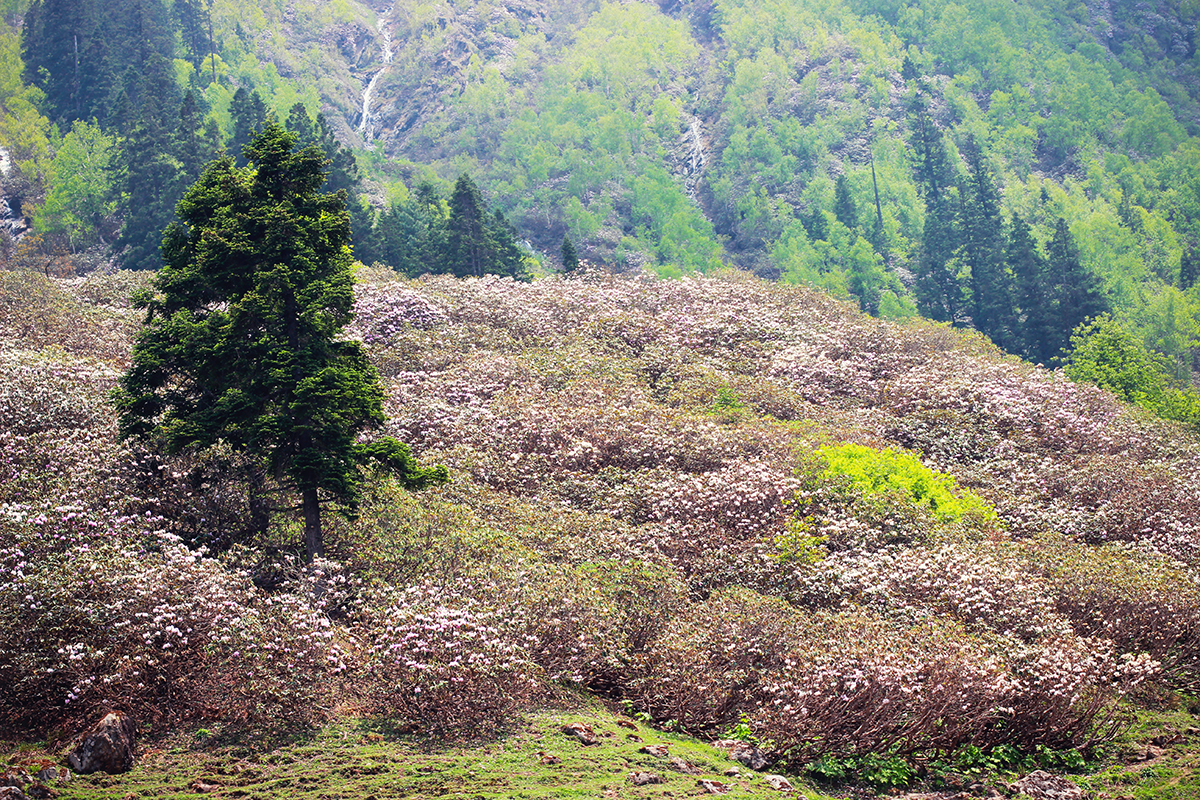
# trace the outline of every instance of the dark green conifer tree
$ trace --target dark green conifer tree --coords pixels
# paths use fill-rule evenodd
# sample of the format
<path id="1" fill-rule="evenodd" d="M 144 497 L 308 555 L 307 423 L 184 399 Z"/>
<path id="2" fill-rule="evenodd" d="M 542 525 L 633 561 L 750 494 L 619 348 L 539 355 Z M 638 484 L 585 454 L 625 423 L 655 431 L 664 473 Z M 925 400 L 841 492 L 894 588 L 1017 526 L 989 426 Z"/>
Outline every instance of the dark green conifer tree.
<path id="1" fill-rule="evenodd" d="M 1179 288 L 1186 291 L 1195 285 L 1200 276 L 1200 253 L 1195 245 L 1189 244 L 1186 248 L 1181 258 Z"/>
<path id="2" fill-rule="evenodd" d="M 914 269 L 916 280 L 914 294 L 920 313 L 935 320 L 957 322 L 965 306 L 965 293 L 960 281 L 954 256 L 959 240 L 955 209 L 950 188 L 953 184 L 953 174 L 949 166 L 941 133 L 929 116 L 923 99 L 918 97 L 914 109 L 913 122 L 916 177 L 926 204 L 926 217 L 922 239 Z"/>
<path id="3" fill-rule="evenodd" d="M 92 0 L 35 0 L 25 17 L 22 40 L 25 82 L 40 87 L 45 93 L 45 107 L 48 118 L 69 127 L 70 122 L 91 116 L 91 104 L 85 101 L 83 90 L 85 80 L 96 73 L 99 65 L 88 62 L 89 49 L 95 35 L 97 22 Z"/>
<path id="4" fill-rule="evenodd" d="M 1015 290 L 1013 275 L 1005 262 L 1005 245 L 1000 207 L 1000 195 L 986 164 L 983 152 L 972 136 L 962 149 L 968 166 L 967 186 L 959 193 L 962 200 L 962 259 L 970 269 L 970 279 L 973 321 L 976 329 L 987 335 L 998 345 L 1012 353 L 1021 350 L 1014 296 Z"/>
<path id="5" fill-rule="evenodd" d="M 351 241 L 354 258 L 367 265 L 382 261 L 381 252 L 381 237 L 376 225 L 378 216 L 374 207 L 362 196 L 347 201 L 351 224 Z"/>
<path id="6" fill-rule="evenodd" d="M 561 259 L 563 272 L 569 274 L 577 270 L 580 265 L 578 254 L 575 246 L 569 237 L 564 237 L 561 249 Z"/>
<path id="7" fill-rule="evenodd" d="M 221 442 L 264 467 L 277 481 L 299 494 L 304 522 L 304 548 L 309 561 L 323 553 L 321 506 L 330 502 L 353 508 L 362 482 L 361 467 L 372 461 L 395 473 L 405 487 L 419 488 L 448 479 L 444 468 L 420 469 L 404 444 L 388 437 L 364 444 L 359 433 L 383 424 L 382 389 L 360 343 L 339 336 L 352 315 L 353 299 L 349 222 L 344 193 L 322 193 L 324 155 L 315 147 L 296 150 L 294 136 L 272 121 L 245 151 L 251 166 L 240 169 L 228 156 L 212 164 L 178 206 L 183 225 L 172 225 L 163 244 L 165 266 L 154 281 L 158 296 L 144 299 L 148 320 L 134 347 L 131 368 L 121 379 L 117 397 L 121 435 L 145 438 L 169 453 L 200 450 Z"/>
<path id="8" fill-rule="evenodd" d="M 489 236 L 493 248 L 492 265 L 494 274 L 511 277 L 527 282 L 533 278 L 526 265 L 526 254 L 520 247 L 518 232 L 498 209 L 491 217 Z"/>
<path id="9" fill-rule="evenodd" d="M 186 93 L 180 107 L 179 122 L 176 137 L 177 154 L 180 161 L 184 183 L 189 186 L 197 180 L 205 167 L 217 154 L 220 148 L 220 135 L 213 119 L 207 119 L 196 92 L 190 88 Z"/>
<path id="10" fill-rule="evenodd" d="M 238 165 L 244 166 L 246 162 L 241 150 L 262 130 L 267 118 L 266 106 L 257 90 L 248 91 L 241 86 L 235 93 L 231 101 L 230 110 L 233 126 L 233 130 L 227 149 L 234 158 Z"/>
<path id="11" fill-rule="evenodd" d="M 208 34 L 206 9 L 200 0 L 174 0 L 174 11 L 180 38 L 189 61 L 200 75 L 203 63 L 209 52 L 210 43 Z"/>
<path id="12" fill-rule="evenodd" d="M 123 218 L 122 230 L 114 246 L 123 267 L 136 270 L 155 270 L 162 266 L 160 250 L 164 230 L 174 218 L 174 208 L 184 189 L 184 177 L 171 134 L 165 129 L 155 115 L 144 109 L 124 140 L 119 165 L 123 190 L 120 207 Z"/>
<path id="13" fill-rule="evenodd" d="M 285 125 L 288 131 L 296 134 L 298 142 L 305 146 L 315 143 L 315 132 L 312 120 L 308 113 L 307 109 L 303 103 L 296 103 L 290 110 Z"/>
<path id="14" fill-rule="evenodd" d="M 1047 248 L 1048 271 L 1056 285 L 1055 333 L 1054 352 L 1059 353 L 1068 346 L 1072 332 L 1085 322 L 1108 311 L 1108 304 L 1097 277 L 1081 263 L 1077 247 L 1064 219 L 1059 218 L 1056 223 L 1055 232 Z"/>
<path id="15" fill-rule="evenodd" d="M 351 196 L 357 195 L 361 190 L 361 174 L 353 151 L 339 142 L 336 138 L 323 113 L 318 113 L 313 127 L 314 143 L 326 154 L 328 175 L 326 189 L 330 191 L 345 190 Z"/>
<path id="16" fill-rule="evenodd" d="M 1019 328 L 1021 342 L 1020 349 L 1021 354 L 1037 363 L 1049 364 L 1054 352 L 1050 349 L 1055 338 L 1053 332 L 1053 288 L 1047 278 L 1045 261 L 1032 234 L 1030 227 L 1021 217 L 1014 215 L 1006 232 L 1005 262 L 1015 277 L 1017 304 L 1020 310 L 1021 320 Z"/>
<path id="17" fill-rule="evenodd" d="M 460 277 L 474 276 L 478 277 L 494 272 L 494 244 L 491 237 L 492 223 L 486 205 L 478 188 L 468 175 L 464 174 L 458 178 L 451 197 L 447 233 L 446 267 L 449 272 Z"/>
<path id="18" fill-rule="evenodd" d="M 810 241 L 828 240 L 828 225 L 825 213 L 821 208 L 814 205 L 807 213 L 801 216 L 801 222 Z"/>
<path id="19" fill-rule="evenodd" d="M 835 186 L 835 200 L 834 211 L 836 219 L 851 230 L 856 229 L 859 223 L 857 206 L 849 188 L 848 179 L 843 174 L 838 176 Z"/>

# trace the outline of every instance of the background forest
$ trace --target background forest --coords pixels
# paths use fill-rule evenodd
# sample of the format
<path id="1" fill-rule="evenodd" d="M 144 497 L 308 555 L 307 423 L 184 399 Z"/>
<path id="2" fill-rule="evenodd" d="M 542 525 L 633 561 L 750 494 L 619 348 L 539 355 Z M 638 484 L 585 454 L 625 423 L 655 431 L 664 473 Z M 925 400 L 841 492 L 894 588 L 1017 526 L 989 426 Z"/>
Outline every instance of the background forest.
<path id="1" fill-rule="evenodd" d="M 355 256 L 409 273 L 458 270 L 444 263 L 450 182 L 468 173 L 491 202 L 487 236 L 508 252 L 504 274 L 555 268 L 564 236 L 592 263 L 673 275 L 739 265 L 762 276 L 818 286 L 885 317 L 923 316 L 976 327 L 1009 351 L 1048 364 L 1071 348 L 1070 333 L 1086 319 L 1111 312 L 1121 351 L 1147 365 L 1164 391 L 1182 391 L 1192 376 L 1200 333 L 1200 139 L 1200 79 L 1194 41 L 1198 10 L 1192 2 L 777 2 L 749 4 L 728 0 L 621 4 L 540 2 L 258 2 L 138 0 L 115 8 L 89 0 L 6 0 L 0 95 L 10 226 L 34 226 L 14 257 L 33 264 L 45 255 L 63 270 L 86 269 L 112 252 L 126 268 L 155 268 L 159 238 L 177 198 L 221 147 L 235 155 L 268 112 L 325 149 L 334 166 L 329 187 L 347 189 L 355 211 Z M 1195 419 L 1197 400 L 1186 392 L 1157 410 L 1176 418 Z"/>

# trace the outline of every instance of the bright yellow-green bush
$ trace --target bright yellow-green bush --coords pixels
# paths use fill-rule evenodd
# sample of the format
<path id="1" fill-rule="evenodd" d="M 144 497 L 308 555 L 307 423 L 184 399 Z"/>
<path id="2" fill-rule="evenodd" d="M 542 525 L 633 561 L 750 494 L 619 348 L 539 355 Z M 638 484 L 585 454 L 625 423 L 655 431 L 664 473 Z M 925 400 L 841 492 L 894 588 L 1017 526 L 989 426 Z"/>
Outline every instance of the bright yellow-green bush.
<path id="1" fill-rule="evenodd" d="M 819 452 L 828 462 L 826 476 L 844 476 L 851 488 L 868 499 L 900 498 L 928 508 L 936 518 L 944 522 L 957 522 L 968 516 L 996 519 L 996 513 L 988 503 L 972 492 L 959 487 L 953 477 L 928 469 L 914 454 L 890 448 L 877 449 L 855 444 L 845 444 L 822 448 Z"/>

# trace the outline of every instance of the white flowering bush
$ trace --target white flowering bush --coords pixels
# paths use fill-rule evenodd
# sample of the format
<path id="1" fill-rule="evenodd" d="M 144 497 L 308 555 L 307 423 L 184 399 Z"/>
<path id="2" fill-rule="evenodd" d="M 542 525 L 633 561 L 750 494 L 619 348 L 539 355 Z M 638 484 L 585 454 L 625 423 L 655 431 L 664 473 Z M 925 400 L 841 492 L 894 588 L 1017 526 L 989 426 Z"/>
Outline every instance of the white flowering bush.
<path id="1" fill-rule="evenodd" d="M 862 612 L 803 614 L 786 604 L 739 590 L 723 593 L 679 616 L 658 645 L 639 660 L 639 680 L 634 683 L 637 701 L 659 719 L 671 719 L 691 730 L 716 732 L 741 719 L 747 719 L 755 736 L 795 768 L 825 753 L 953 751 L 968 742 L 983 747 L 1009 744 L 1028 749 L 1040 744 L 1057 748 L 1082 747 L 1110 736 L 1115 704 L 1122 692 L 1154 674 L 1157 666 L 1146 657 L 1117 657 L 1106 643 L 1066 636 L 1023 647 L 996 637 L 978 638 L 954 623 L 932 618 L 913 625 Z"/>
<path id="2" fill-rule="evenodd" d="M 437 733 L 483 732 L 545 691 L 540 671 L 529 660 L 525 646 L 512 629 L 504 609 L 488 609 L 464 594 L 427 585 L 407 588 L 362 616 L 361 630 L 368 643 L 365 669 L 369 672 L 373 711 L 416 724 Z"/>
<path id="3" fill-rule="evenodd" d="M 192 719 L 220 720 L 229 724 L 264 724 L 311 719 L 321 684 L 346 665 L 327 617 L 303 598 L 288 594 L 264 595 L 248 579 L 166 537 L 137 544 L 117 538 L 73 540 L 68 548 L 31 557 L 24 546 L 29 535 L 12 538 L 0 552 L 0 716 L 11 730 L 44 731 L 59 724 L 71 728 L 90 724 L 101 710 L 118 708 L 155 727 Z"/>

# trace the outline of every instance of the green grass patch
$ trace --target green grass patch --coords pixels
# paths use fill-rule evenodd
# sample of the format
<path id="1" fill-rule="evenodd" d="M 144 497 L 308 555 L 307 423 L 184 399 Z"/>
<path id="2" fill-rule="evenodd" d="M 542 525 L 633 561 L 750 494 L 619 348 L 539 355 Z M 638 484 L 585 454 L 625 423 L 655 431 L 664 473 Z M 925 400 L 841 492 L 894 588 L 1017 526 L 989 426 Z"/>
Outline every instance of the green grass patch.
<path id="1" fill-rule="evenodd" d="M 728 758 L 723 751 L 686 736 L 660 732 L 637 721 L 595 707 L 577 711 L 542 711 L 516 720 L 498 736 L 484 740 L 452 743 L 370 719 L 350 719 L 296 736 L 293 741 L 270 749 L 257 749 L 252 742 L 222 741 L 220 734 L 204 728 L 166 741 L 142 743 L 137 766 L 128 774 L 78 776 L 57 788 L 60 800 L 109 800 L 113 798 L 209 798 L 359 800 L 433 797 L 482 799 L 501 798 L 653 798 L 710 796 L 698 783 L 702 779 L 719 781 L 731 787 L 727 797 L 782 797 L 756 773 Z M 3 751 L 3 763 L 31 765 L 62 761 L 66 753 L 16 747 Z M 592 729 L 599 743 L 586 746 L 561 730 L 574 722 Z M 692 768 L 686 773 L 667 758 L 640 752 L 643 746 L 666 744 L 670 753 Z M 661 777 L 662 783 L 635 787 L 630 780 L 632 772 L 648 772 Z M 830 800 L 791 777 L 799 792 L 790 794 L 816 800 Z M 739 775 L 724 774 L 735 767 Z"/>

